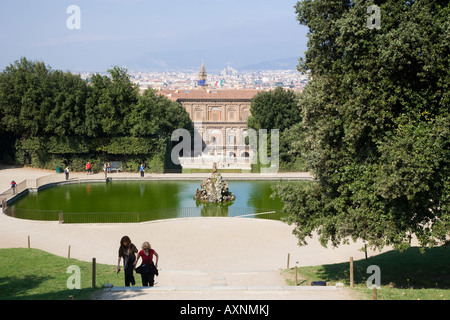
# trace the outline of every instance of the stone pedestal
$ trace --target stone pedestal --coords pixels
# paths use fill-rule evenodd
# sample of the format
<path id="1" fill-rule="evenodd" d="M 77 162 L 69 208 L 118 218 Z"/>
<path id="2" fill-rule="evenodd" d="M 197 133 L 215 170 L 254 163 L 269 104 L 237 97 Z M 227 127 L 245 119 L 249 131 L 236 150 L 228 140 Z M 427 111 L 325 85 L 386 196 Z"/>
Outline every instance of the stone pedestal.
<path id="1" fill-rule="evenodd" d="M 234 201 L 235 197 L 229 190 L 228 184 L 222 177 L 220 173 L 214 172 L 211 177 L 204 180 L 201 185 L 201 190 L 197 189 L 194 199 L 199 201 L 213 203 L 218 203 L 230 201 Z"/>

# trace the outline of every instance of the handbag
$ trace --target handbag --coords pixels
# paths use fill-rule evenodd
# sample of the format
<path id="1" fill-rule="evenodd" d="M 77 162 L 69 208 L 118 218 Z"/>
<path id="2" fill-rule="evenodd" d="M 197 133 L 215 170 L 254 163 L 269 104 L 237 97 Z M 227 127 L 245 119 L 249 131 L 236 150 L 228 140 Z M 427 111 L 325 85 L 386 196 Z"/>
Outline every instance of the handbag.
<path id="1" fill-rule="evenodd" d="M 150 266 L 146 265 L 147 264 L 144 264 L 140 265 L 137 269 L 136 267 L 136 272 L 139 274 L 147 274 L 151 272 Z"/>
<path id="2" fill-rule="evenodd" d="M 158 276 L 159 274 L 158 270 L 155 265 L 155 264 L 152 263 L 152 266 L 151 266 L 155 275 Z"/>

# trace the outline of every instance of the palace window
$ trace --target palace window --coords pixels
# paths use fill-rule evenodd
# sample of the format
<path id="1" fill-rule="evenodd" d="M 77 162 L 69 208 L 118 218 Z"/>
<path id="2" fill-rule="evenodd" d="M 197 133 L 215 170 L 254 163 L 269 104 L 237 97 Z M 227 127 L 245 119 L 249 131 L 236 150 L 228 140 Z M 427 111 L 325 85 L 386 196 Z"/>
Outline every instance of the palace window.
<path id="1" fill-rule="evenodd" d="M 210 111 L 210 121 L 212 121 L 216 122 L 221 120 L 220 111 L 220 109 L 216 107 L 212 107 Z"/>
<path id="2" fill-rule="evenodd" d="M 245 121 L 246 122 L 248 118 L 248 109 L 244 109 L 242 115 L 242 121 Z"/>

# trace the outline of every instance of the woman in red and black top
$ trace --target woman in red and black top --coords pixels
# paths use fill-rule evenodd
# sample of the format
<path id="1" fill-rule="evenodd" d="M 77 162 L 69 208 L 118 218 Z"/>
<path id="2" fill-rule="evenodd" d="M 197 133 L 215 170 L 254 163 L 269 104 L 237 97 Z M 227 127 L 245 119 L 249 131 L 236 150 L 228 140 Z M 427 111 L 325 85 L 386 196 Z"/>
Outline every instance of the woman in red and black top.
<path id="1" fill-rule="evenodd" d="M 141 266 L 146 265 L 150 267 L 150 272 L 147 273 L 143 272 L 141 273 L 142 281 L 143 286 L 154 286 L 154 277 L 157 271 L 159 257 L 155 250 L 153 250 L 148 242 L 144 242 L 142 246 L 142 250 L 140 251 L 137 259 L 135 263 L 137 263 L 142 257 L 142 262 Z M 155 265 L 153 262 L 153 255 L 156 259 Z"/>

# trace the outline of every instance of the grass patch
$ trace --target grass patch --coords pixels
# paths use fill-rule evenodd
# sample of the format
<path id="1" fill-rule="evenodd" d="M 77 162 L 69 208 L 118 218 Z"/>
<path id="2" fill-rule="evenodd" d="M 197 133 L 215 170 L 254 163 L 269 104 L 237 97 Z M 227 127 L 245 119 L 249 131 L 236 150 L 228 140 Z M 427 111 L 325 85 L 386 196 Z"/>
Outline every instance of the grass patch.
<path id="1" fill-rule="evenodd" d="M 67 300 L 72 295 L 76 300 L 88 300 L 95 291 L 103 287 L 106 283 L 110 283 L 116 286 L 124 286 L 123 272 L 118 275 L 116 273 L 116 267 L 110 265 L 96 264 L 96 289 L 92 288 L 92 263 L 60 257 L 37 249 L 33 249 L 16 248 L 14 249 L 0 249 L 0 300 Z M 81 289 L 75 289 L 69 290 L 67 287 L 67 280 L 73 273 L 67 273 L 67 268 L 72 265 L 79 266 L 81 273 Z"/>
<path id="2" fill-rule="evenodd" d="M 381 272 L 381 288 L 378 292 L 378 300 L 450 300 L 450 247 L 441 246 L 433 248 L 426 248 L 422 254 L 421 249 L 414 247 L 402 252 L 393 250 L 370 258 L 354 261 L 354 292 L 362 299 L 372 299 L 372 290 L 367 288 L 366 282 L 371 273 L 366 273 L 368 265 L 377 265 Z M 342 263 L 298 268 L 298 285 L 309 285 L 314 281 L 325 281 L 333 285 L 340 282 L 349 288 L 350 282 L 350 271 L 349 262 Z M 288 285 L 294 285 L 294 268 L 282 271 Z"/>

